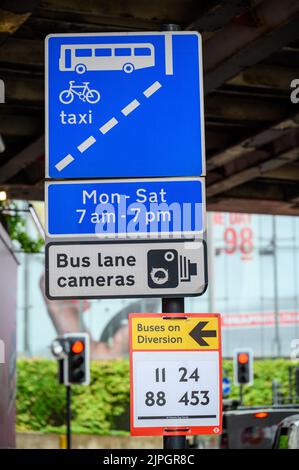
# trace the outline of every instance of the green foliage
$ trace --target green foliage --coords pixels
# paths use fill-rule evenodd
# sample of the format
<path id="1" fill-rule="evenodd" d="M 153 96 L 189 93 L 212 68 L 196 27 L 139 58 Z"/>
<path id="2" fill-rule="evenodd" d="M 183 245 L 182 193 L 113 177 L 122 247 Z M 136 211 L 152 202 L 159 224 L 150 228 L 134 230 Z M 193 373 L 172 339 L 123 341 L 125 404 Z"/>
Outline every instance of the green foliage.
<path id="1" fill-rule="evenodd" d="M 91 434 L 113 435 L 127 434 L 127 425 L 120 425 L 122 415 L 125 423 L 129 420 L 127 414 L 129 403 L 129 363 L 126 359 L 101 362 L 91 362 L 91 386 L 72 386 L 73 393 L 72 408 L 72 428 L 74 433 Z M 17 365 L 18 374 L 17 385 L 17 430 L 22 431 L 65 432 L 65 386 L 57 384 L 57 364 L 55 360 L 33 359 L 19 359 Z M 289 361 L 281 359 L 273 360 L 256 360 L 254 366 L 254 386 L 244 386 L 244 405 L 270 405 L 272 398 L 272 380 L 275 379 L 283 385 L 282 390 L 286 400 L 288 395 L 288 367 L 294 364 Z M 232 361 L 227 360 L 223 361 L 223 375 L 228 376 L 233 380 L 233 372 Z M 239 387 L 233 386 L 230 398 L 239 398 Z"/>
<path id="2" fill-rule="evenodd" d="M 37 240 L 31 238 L 26 231 L 26 222 L 25 218 L 21 216 L 19 212 L 17 212 L 17 207 L 15 202 L 0 202 L 0 211 L 6 210 L 10 212 L 2 213 L 5 220 L 10 237 L 12 240 L 16 240 L 20 245 L 20 247 L 24 252 L 29 253 L 36 253 L 40 252 L 42 247 L 44 243 L 43 239 L 39 236 Z"/>
<path id="3" fill-rule="evenodd" d="M 254 386 L 244 386 L 244 392 L 243 403 L 245 406 L 260 405 L 268 405 L 272 403 L 272 379 L 282 384 L 281 391 L 283 394 L 285 400 L 287 400 L 289 392 L 288 385 L 288 370 L 289 366 L 294 366 L 294 363 L 285 359 L 267 359 L 263 360 L 256 360 L 254 363 Z M 232 361 L 225 360 L 223 363 L 223 376 L 228 376 L 233 381 L 233 366 Z M 239 398 L 239 388 L 233 385 L 230 398 Z"/>
<path id="4" fill-rule="evenodd" d="M 95 434 L 128 434 L 123 430 L 117 430 L 116 420 L 129 408 L 129 362 L 124 360 L 116 360 L 104 362 L 91 362 L 91 381 L 90 386 L 72 386 L 72 428 L 74 433 Z M 19 359 L 17 365 L 17 430 L 22 431 L 64 432 L 65 414 L 65 386 L 57 384 L 57 363 L 53 360 L 31 359 Z"/>

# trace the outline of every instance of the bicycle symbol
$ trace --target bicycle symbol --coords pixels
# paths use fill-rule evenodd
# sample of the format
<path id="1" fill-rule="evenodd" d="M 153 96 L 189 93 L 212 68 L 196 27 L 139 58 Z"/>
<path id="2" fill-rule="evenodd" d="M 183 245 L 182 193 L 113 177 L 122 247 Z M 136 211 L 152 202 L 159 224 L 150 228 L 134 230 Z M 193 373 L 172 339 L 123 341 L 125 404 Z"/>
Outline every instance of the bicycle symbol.
<path id="1" fill-rule="evenodd" d="M 74 85 L 75 81 L 69 81 L 69 89 L 63 90 L 59 95 L 59 100 L 65 104 L 69 104 L 73 102 L 75 95 L 79 96 L 79 99 L 85 102 L 86 101 L 91 104 L 96 104 L 100 99 L 100 94 L 97 90 L 88 88 L 89 82 L 83 82 L 82 85 Z"/>

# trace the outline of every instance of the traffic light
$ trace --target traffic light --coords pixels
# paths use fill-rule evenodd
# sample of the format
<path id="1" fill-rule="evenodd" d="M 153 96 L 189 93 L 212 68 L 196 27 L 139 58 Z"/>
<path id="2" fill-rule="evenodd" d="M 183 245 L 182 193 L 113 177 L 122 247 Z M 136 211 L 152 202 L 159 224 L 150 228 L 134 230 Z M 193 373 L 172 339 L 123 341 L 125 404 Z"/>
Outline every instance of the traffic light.
<path id="1" fill-rule="evenodd" d="M 66 356 L 64 362 L 64 385 L 70 385 L 75 384 L 88 385 L 90 380 L 89 361 L 89 336 L 86 334 L 80 333 L 82 334 L 68 334 L 64 335 L 65 342 Z"/>
<path id="2" fill-rule="evenodd" d="M 75 384 L 88 385 L 90 381 L 90 358 L 89 335 L 85 333 L 70 333 L 58 337 L 52 342 L 51 347 L 52 352 L 58 361 L 58 382 L 66 385 L 70 385 Z"/>
<path id="3" fill-rule="evenodd" d="M 234 380 L 236 385 L 240 385 L 251 384 L 253 383 L 253 353 L 251 349 L 246 349 L 242 350 L 234 350 Z"/>

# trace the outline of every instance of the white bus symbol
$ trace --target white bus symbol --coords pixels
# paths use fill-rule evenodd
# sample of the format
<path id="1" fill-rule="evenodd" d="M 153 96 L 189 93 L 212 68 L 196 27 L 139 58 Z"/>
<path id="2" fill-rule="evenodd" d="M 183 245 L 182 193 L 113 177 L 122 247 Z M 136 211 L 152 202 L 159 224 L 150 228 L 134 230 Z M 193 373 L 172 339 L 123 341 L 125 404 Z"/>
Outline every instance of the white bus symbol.
<path id="1" fill-rule="evenodd" d="M 155 52 L 154 45 L 150 43 L 133 43 L 131 44 L 108 44 L 62 45 L 60 50 L 59 71 L 75 71 L 79 74 L 83 74 L 87 71 L 106 71 L 121 70 L 129 74 L 135 70 L 155 66 Z"/>

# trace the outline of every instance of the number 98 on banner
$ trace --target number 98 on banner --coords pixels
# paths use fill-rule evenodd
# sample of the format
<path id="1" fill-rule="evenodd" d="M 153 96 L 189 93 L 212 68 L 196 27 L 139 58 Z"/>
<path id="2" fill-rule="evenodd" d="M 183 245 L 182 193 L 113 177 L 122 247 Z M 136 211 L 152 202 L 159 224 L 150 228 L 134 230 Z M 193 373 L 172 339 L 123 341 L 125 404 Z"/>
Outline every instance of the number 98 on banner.
<path id="1" fill-rule="evenodd" d="M 199 434 L 221 434 L 221 412 L 222 408 L 221 399 L 221 356 L 220 319 L 218 315 L 182 314 L 130 314 L 131 374 L 131 435 L 163 435 L 180 434 L 184 435 Z"/>

